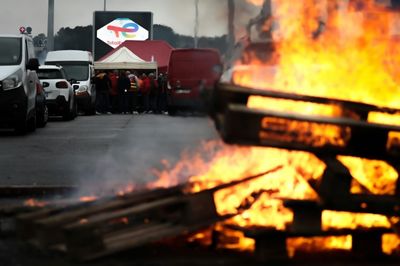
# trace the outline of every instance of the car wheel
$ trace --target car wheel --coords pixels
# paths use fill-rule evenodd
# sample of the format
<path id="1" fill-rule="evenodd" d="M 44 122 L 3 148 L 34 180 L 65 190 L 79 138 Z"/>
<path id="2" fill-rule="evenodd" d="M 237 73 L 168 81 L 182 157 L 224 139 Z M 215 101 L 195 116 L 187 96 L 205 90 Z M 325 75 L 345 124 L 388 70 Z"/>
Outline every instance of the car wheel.
<path id="1" fill-rule="evenodd" d="M 34 132 L 36 130 L 37 126 L 37 120 L 36 111 L 34 111 L 34 115 L 28 120 L 27 125 L 27 131 L 30 132 Z"/>
<path id="2" fill-rule="evenodd" d="M 72 105 L 71 109 L 69 108 L 66 110 L 64 115 L 63 116 L 63 120 L 68 121 L 75 119 L 77 115 L 77 104 L 75 100 L 76 99 L 70 99 L 69 102 L 73 101 L 73 105 Z"/>
<path id="3" fill-rule="evenodd" d="M 73 119 L 77 117 L 78 115 L 78 107 L 76 99 L 74 99 L 74 101 L 72 111 L 72 115 Z"/>
<path id="4" fill-rule="evenodd" d="M 42 112 L 39 113 L 37 119 L 37 126 L 41 128 L 45 127 L 48 121 L 48 108 L 46 104 L 43 108 Z"/>

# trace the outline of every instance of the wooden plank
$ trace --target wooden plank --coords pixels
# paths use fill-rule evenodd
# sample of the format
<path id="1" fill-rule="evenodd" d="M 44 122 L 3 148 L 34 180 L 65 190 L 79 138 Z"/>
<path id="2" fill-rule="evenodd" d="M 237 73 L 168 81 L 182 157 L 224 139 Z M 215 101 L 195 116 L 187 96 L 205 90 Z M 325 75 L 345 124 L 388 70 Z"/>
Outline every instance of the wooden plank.
<path id="1" fill-rule="evenodd" d="M 65 229 L 72 230 L 83 228 L 88 228 L 101 225 L 108 221 L 113 220 L 120 218 L 133 216 L 141 214 L 145 215 L 154 211 L 155 209 L 182 203 L 183 201 L 182 197 L 171 197 L 163 199 L 141 204 L 136 205 L 132 207 L 111 212 L 106 212 L 87 217 L 87 220 L 84 224 L 79 221 L 69 224 Z M 40 221 L 37 223 L 39 224 L 42 222 Z"/>
<path id="2" fill-rule="evenodd" d="M 182 186 L 178 186 L 172 188 L 138 192 L 130 194 L 126 196 L 106 199 L 102 199 L 97 201 L 78 205 L 61 212 L 57 215 L 53 215 L 34 220 L 35 235 L 40 236 L 42 246 L 44 247 L 57 244 L 58 243 L 63 242 L 64 237 L 63 230 L 64 227 L 71 224 L 78 224 L 89 217 L 93 217 L 98 214 L 107 213 L 130 207 L 131 206 L 135 206 L 139 204 L 154 201 L 158 198 L 168 197 L 170 195 L 182 195 Z"/>
<path id="3" fill-rule="evenodd" d="M 87 222 L 83 223 L 74 223 L 65 227 L 65 237 L 69 248 L 73 256 L 88 258 L 92 258 L 116 252 L 123 249 L 146 244 L 156 240 L 160 240 L 166 237 L 172 237 L 187 232 L 192 232 L 202 226 L 209 226 L 214 223 L 233 215 L 221 217 L 217 214 L 213 197 L 213 191 L 209 190 L 177 197 L 164 198 L 156 201 L 137 205 L 129 208 L 108 213 L 100 214 L 88 218 Z M 121 224 L 121 227 L 109 227 L 107 223 L 122 218 L 128 218 L 126 225 Z M 149 224 L 144 223 L 145 217 L 149 222 Z M 131 217 L 133 220 L 132 224 L 130 221 Z"/>
<path id="4" fill-rule="evenodd" d="M 334 201 L 339 198 L 344 200 L 349 198 L 351 191 L 351 187 L 353 178 L 349 170 L 343 163 L 338 160 L 337 156 L 332 155 L 328 156 L 317 155 L 318 158 L 325 163 L 326 167 L 322 176 L 318 184 L 313 187 L 316 192 L 321 199 L 326 202 Z"/>
<path id="5" fill-rule="evenodd" d="M 90 249 L 82 249 L 76 246 L 68 246 L 72 249 L 68 249 L 68 255 L 77 260 L 82 261 L 88 261 L 106 256 L 112 254 L 148 244 L 150 244 L 156 241 L 160 241 L 169 238 L 189 234 L 210 226 L 215 223 L 232 216 L 228 216 L 226 217 L 220 217 L 215 219 L 198 222 L 197 224 L 187 225 L 164 223 L 153 225 L 147 229 L 145 233 L 141 232 L 141 230 L 134 230 L 129 233 L 126 231 L 122 231 L 114 235 L 110 235 L 103 239 L 102 245 L 97 246 L 97 251 Z"/>
<path id="6" fill-rule="evenodd" d="M 264 90 L 252 88 L 234 85 L 235 84 L 220 83 L 217 88 L 217 93 L 220 94 L 217 100 L 223 101 L 221 100 L 227 99 L 227 103 L 236 103 L 243 104 L 243 102 L 234 101 L 234 99 L 243 99 L 247 98 L 251 96 L 259 96 L 271 98 L 284 99 L 298 101 L 309 102 L 330 105 L 335 105 L 342 106 L 348 109 L 363 113 L 374 112 L 379 112 L 393 114 L 400 114 L 400 109 L 381 107 L 375 105 L 345 100 L 304 95 L 283 92 L 271 89 L 270 90 L 262 89 Z"/>
<path id="7" fill-rule="evenodd" d="M 35 199 L 42 198 L 48 198 L 58 196 L 67 197 L 79 189 L 75 186 L 0 186 L 0 198 L 37 198 Z"/>
<path id="8" fill-rule="evenodd" d="M 298 115 L 293 115 L 282 112 L 276 112 L 250 109 L 243 105 L 229 105 L 220 129 L 221 136 L 228 143 L 244 145 L 276 147 L 277 148 L 306 151 L 318 154 L 341 155 L 346 155 L 374 159 L 393 160 L 398 157 L 398 153 L 385 150 L 389 132 L 396 131 L 400 131 L 400 127 L 368 123 L 354 120 L 347 118 L 332 118 Z M 310 127 L 305 127 L 310 129 L 312 124 L 314 126 L 328 125 L 343 129 L 348 135 L 348 140 L 344 141 L 342 145 L 329 142 L 316 146 L 312 144 L 311 133 L 303 130 L 292 132 L 289 129 L 285 131 L 282 128 L 294 121 L 301 123 L 310 123 Z M 264 120 L 270 118 L 288 120 L 282 126 L 281 131 L 275 131 L 278 130 L 266 126 Z M 368 140 L 369 145 L 365 145 L 365 140 Z M 374 141 L 371 142 L 371 136 L 374 136 Z"/>
<path id="9" fill-rule="evenodd" d="M 286 230 L 286 231 L 277 230 L 274 228 L 261 228 L 263 227 L 255 228 L 242 228 L 236 227 L 236 230 L 242 231 L 246 236 L 254 239 L 268 237 L 266 238 L 271 238 L 276 235 L 283 236 L 287 238 L 304 237 L 318 237 L 341 236 L 372 233 L 370 234 L 380 234 L 393 233 L 393 230 L 391 228 L 379 227 L 368 228 L 346 229 L 338 229 L 320 230 L 310 231 L 308 230 L 303 232 L 301 231 Z"/>
<path id="10" fill-rule="evenodd" d="M 336 200 L 332 200 L 328 202 L 316 201 L 310 200 L 310 201 L 287 199 L 282 199 L 286 207 L 295 209 L 295 208 L 303 206 L 305 204 L 311 205 L 315 208 L 320 208 L 321 210 L 344 211 L 344 212 L 365 213 L 379 214 L 383 215 L 392 216 L 400 216 L 400 199 L 394 196 L 376 195 L 354 195 L 344 198 L 337 198 Z"/>

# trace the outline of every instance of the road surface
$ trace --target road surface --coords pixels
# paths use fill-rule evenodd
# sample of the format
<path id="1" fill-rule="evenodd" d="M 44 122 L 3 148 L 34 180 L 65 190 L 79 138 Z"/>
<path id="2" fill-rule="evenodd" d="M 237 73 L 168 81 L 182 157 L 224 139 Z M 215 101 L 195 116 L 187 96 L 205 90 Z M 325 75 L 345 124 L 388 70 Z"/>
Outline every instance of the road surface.
<path id="1" fill-rule="evenodd" d="M 178 160 L 183 150 L 199 146 L 202 141 L 218 138 L 211 121 L 205 117 L 171 117 L 164 115 L 98 115 L 96 116 L 81 116 L 71 122 L 57 121 L 49 122 L 45 128 L 24 136 L 17 136 L 6 131 L 0 132 L 0 186 L 21 185 L 79 186 L 83 189 L 93 190 L 97 191 L 130 182 L 135 183 L 144 183 L 155 178 L 148 170 L 155 167 L 160 168 L 160 161 L 166 159 L 173 162 Z"/>

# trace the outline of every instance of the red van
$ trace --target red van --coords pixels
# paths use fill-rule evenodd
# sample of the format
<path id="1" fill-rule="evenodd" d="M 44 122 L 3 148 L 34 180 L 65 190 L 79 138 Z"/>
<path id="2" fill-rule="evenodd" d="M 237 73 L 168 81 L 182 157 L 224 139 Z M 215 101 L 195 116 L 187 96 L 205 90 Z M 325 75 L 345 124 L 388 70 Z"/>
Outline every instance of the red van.
<path id="1" fill-rule="evenodd" d="M 208 88 L 213 88 L 215 84 L 221 76 L 223 68 L 220 54 L 217 50 L 211 49 L 177 49 L 172 51 L 169 63 L 168 74 L 168 86 L 169 90 L 168 105 L 168 110 L 170 115 L 174 115 L 179 110 L 200 110 L 204 109 L 203 102 L 201 98 L 201 90 Z"/>

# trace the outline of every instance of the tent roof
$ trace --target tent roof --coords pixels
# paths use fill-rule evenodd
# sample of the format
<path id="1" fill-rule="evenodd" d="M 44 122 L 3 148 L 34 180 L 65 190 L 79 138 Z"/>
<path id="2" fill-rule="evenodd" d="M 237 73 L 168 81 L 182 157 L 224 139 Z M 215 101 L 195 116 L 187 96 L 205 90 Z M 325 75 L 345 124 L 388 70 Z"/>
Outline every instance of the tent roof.
<path id="1" fill-rule="evenodd" d="M 100 69 L 157 69 L 157 62 L 147 62 L 141 58 L 125 47 L 121 47 L 112 51 L 98 61 L 94 63 L 95 68 Z"/>
<path id="2" fill-rule="evenodd" d="M 159 68 L 168 67 L 170 56 L 173 49 L 167 42 L 160 40 L 150 40 L 146 41 L 126 41 L 119 47 L 125 47 L 127 48 L 139 57 L 146 61 L 156 61 Z"/>

